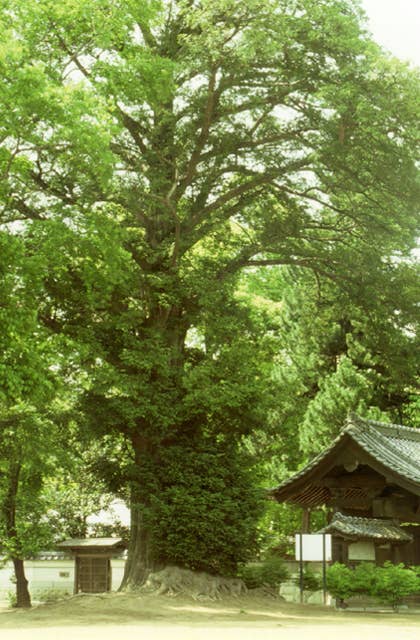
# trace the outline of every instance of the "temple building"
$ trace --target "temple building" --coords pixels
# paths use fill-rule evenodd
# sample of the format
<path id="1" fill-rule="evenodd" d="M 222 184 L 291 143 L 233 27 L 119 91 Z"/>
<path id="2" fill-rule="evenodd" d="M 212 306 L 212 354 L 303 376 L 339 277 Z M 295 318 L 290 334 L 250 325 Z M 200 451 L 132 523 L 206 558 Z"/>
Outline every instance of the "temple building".
<path id="1" fill-rule="evenodd" d="M 279 502 L 293 503 L 308 511 L 321 506 L 328 507 L 329 523 L 322 531 L 332 534 L 332 549 L 333 561 L 348 563 L 370 560 L 381 564 L 387 560 L 413 565 L 420 565 L 420 430 L 392 424 L 385 424 L 354 417 L 349 420 L 336 439 L 323 451 L 298 472 L 272 491 L 273 498 Z"/>

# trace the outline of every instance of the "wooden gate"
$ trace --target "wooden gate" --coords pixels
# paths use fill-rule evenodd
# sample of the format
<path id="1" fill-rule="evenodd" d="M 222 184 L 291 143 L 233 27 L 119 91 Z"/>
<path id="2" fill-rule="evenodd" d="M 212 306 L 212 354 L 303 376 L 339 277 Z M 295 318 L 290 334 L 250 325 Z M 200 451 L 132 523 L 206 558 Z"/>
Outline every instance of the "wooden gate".
<path id="1" fill-rule="evenodd" d="M 99 593 L 111 590 L 111 566 L 109 557 L 97 556 L 80 555 L 76 557 L 76 574 L 75 579 L 76 592 L 93 593 Z"/>

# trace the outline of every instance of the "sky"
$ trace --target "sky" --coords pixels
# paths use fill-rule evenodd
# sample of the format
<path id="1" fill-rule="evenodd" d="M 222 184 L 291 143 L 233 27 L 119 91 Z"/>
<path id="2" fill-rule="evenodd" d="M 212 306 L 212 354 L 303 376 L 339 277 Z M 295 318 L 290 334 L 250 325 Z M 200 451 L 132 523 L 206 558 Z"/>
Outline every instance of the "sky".
<path id="1" fill-rule="evenodd" d="M 403 60 L 409 60 L 420 67 L 420 0 L 362 0 L 362 6 L 368 15 L 370 22 L 369 26 L 375 41 Z"/>

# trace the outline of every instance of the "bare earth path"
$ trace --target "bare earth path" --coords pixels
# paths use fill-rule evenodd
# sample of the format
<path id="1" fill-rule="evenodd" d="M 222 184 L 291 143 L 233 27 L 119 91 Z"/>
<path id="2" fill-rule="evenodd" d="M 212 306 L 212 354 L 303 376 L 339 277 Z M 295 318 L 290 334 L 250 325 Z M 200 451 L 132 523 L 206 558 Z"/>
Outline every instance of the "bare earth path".
<path id="1" fill-rule="evenodd" d="M 36 607 L 29 611 L 0 611 L 0 640 L 256 640 L 260 638 L 264 640 L 420 640 L 420 615 L 413 613 L 358 614 L 331 610 L 320 607 L 292 605 L 274 599 L 249 596 L 217 602 L 196 602 L 189 598 L 177 598 L 120 594 L 109 594 L 101 596 L 88 596 L 76 597 L 60 603 Z"/>

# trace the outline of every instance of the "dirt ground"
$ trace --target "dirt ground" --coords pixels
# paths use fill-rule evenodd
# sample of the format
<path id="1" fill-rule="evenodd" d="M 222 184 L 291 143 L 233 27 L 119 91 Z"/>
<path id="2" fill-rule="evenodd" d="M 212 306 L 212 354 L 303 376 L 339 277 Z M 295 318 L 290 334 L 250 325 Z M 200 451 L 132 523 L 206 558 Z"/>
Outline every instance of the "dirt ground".
<path id="1" fill-rule="evenodd" d="M 0 640 L 258 640 L 340 640 L 420 640 L 420 614 L 412 612 L 375 614 L 343 612 L 310 605 L 293 605 L 273 598 L 247 595 L 240 598 L 230 598 L 223 601 L 195 601 L 190 598 L 131 594 L 105 594 L 98 596 L 77 596 L 55 604 L 37 606 L 28 611 L 0 610 Z"/>

